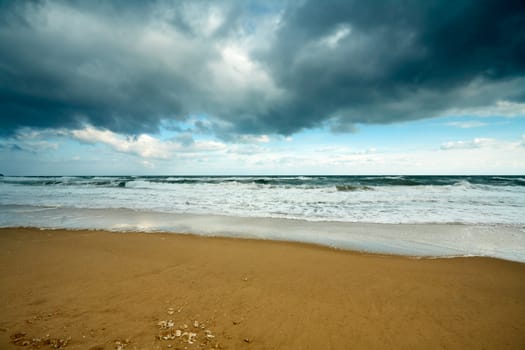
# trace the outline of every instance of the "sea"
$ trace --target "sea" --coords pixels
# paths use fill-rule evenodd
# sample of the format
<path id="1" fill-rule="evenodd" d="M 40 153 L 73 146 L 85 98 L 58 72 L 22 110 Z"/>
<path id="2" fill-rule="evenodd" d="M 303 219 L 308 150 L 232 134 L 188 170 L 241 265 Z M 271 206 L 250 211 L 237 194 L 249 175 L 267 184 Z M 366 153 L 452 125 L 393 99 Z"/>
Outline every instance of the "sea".
<path id="1" fill-rule="evenodd" d="M 188 233 L 204 235 L 295 241 L 375 253 L 400 254 L 416 257 L 488 256 L 510 260 L 525 262 L 525 176 L 45 176 L 16 177 L 3 175 L 0 179 L 0 227 L 34 227 L 50 229 L 100 229 L 125 232 L 130 231 Z"/>

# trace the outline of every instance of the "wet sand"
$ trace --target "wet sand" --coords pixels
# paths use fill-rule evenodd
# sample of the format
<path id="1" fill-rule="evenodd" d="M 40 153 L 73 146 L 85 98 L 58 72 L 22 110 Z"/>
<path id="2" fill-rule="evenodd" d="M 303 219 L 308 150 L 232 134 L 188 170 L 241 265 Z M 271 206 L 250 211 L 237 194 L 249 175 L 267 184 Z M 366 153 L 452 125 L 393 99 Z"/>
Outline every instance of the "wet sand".
<path id="1" fill-rule="evenodd" d="M 52 346 L 70 349 L 363 349 L 525 349 L 525 264 L 486 258 L 414 259 L 404 257 L 362 254 L 304 244 L 166 234 L 20 229 L 0 229 L 0 349 L 45 348 Z"/>

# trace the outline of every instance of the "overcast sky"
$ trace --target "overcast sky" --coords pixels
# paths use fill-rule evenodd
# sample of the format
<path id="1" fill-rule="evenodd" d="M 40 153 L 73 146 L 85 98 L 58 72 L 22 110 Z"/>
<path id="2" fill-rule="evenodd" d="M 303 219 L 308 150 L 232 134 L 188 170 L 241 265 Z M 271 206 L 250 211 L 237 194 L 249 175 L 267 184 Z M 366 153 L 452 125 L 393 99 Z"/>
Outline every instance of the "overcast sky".
<path id="1" fill-rule="evenodd" d="M 525 174 L 525 6 L 522 0 L 434 1 L 307 1 L 122 1 L 0 1 L 0 172 L 6 175 L 155 174 Z"/>

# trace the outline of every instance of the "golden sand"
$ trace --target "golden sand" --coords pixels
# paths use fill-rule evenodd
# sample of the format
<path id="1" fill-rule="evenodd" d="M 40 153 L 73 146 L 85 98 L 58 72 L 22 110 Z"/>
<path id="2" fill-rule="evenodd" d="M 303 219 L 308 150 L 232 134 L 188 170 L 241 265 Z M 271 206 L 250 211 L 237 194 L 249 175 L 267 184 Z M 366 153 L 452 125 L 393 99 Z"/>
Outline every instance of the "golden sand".
<path id="1" fill-rule="evenodd" d="M 187 235 L 22 229 L 1 229 L 0 234 L 0 349 L 59 348 L 78 349 L 435 349 L 525 349 L 525 264 L 487 258 L 413 259 L 403 257 L 361 254 L 304 244 L 191 236 Z"/>

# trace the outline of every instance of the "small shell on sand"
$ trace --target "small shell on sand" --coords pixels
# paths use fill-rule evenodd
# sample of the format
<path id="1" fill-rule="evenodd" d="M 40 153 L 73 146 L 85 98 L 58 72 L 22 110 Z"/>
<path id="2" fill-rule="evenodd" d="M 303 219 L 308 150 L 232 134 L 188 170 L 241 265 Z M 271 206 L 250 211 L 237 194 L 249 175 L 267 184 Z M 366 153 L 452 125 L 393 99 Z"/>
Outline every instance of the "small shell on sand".
<path id="1" fill-rule="evenodd" d="M 213 335 L 211 330 L 207 329 L 206 325 L 196 320 L 192 321 L 190 325 L 184 324 L 177 329 L 175 327 L 175 322 L 172 320 L 164 320 L 156 322 L 159 329 L 159 333 L 156 337 L 156 339 L 163 340 L 174 340 L 178 343 L 194 344 L 199 341 L 203 342 L 202 345 L 214 345 L 215 339 L 214 341 L 215 335 Z M 191 328 L 194 332 L 189 331 L 191 326 L 194 326 Z"/>
<path id="2" fill-rule="evenodd" d="M 173 321 L 171 320 L 162 320 L 157 323 L 157 326 L 162 329 L 172 329 L 175 325 Z"/>
<path id="3" fill-rule="evenodd" d="M 191 331 L 188 335 L 188 342 L 189 344 L 193 344 L 194 343 L 196 339 L 195 339 L 197 335 L 196 333 L 191 333 Z"/>

